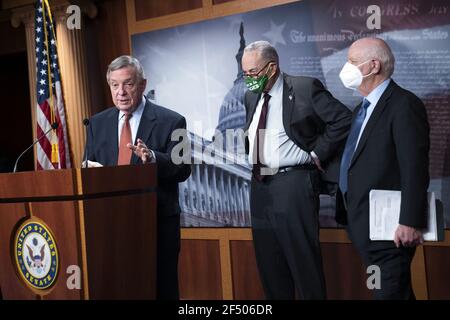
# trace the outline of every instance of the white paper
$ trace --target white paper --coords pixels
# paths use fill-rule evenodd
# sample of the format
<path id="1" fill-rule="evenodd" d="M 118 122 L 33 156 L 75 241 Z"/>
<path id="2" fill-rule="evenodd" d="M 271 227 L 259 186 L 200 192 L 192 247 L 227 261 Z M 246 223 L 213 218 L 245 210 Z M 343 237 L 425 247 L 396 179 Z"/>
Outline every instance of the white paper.
<path id="1" fill-rule="evenodd" d="M 394 240 L 395 232 L 399 224 L 401 197 L 401 191 L 383 190 L 371 190 L 369 194 L 369 203 L 370 207 L 369 211 L 370 227 L 370 240 Z M 425 241 L 439 241 L 439 230 L 443 228 L 443 224 L 438 226 L 436 212 L 436 201 L 434 192 L 428 192 L 428 225 L 426 229 L 422 230 L 423 236 Z"/>
<path id="2" fill-rule="evenodd" d="M 102 167 L 104 166 L 100 163 L 93 161 L 87 160 L 88 164 L 88 168 L 91 168 Z M 83 161 L 82 166 L 82 168 L 85 168 L 85 165 L 86 161 Z"/>

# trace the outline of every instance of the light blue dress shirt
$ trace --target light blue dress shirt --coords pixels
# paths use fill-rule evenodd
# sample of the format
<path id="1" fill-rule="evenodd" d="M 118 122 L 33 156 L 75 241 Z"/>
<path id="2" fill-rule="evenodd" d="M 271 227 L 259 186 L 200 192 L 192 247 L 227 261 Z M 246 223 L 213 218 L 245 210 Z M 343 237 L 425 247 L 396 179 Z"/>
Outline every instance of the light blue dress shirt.
<path id="1" fill-rule="evenodd" d="M 379 100 L 389 84 L 391 79 L 389 78 L 388 78 L 380 84 L 374 89 L 365 97 L 370 103 L 369 108 L 368 106 L 366 116 L 365 118 L 360 131 L 355 149 L 356 150 L 363 132 L 364 132 L 365 127 L 371 116 Z"/>

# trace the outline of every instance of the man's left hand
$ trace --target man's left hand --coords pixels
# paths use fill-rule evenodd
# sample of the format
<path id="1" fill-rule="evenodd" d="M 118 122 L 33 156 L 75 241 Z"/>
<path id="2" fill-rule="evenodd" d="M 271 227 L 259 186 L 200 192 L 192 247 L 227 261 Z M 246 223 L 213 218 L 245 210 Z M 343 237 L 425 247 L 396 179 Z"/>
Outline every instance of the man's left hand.
<path id="1" fill-rule="evenodd" d="M 133 145 L 130 143 L 127 144 L 127 147 L 131 149 L 142 161 L 144 164 L 147 163 L 151 162 L 153 157 L 153 153 L 151 151 L 145 144 L 142 140 L 138 138 L 137 141 L 137 145 Z"/>
<path id="2" fill-rule="evenodd" d="M 415 246 L 423 243 L 423 236 L 421 231 L 413 227 L 406 226 L 400 224 L 397 229 L 394 236 L 394 241 L 396 245 L 397 249 L 401 245 L 405 246 L 406 247 L 413 247 Z"/>

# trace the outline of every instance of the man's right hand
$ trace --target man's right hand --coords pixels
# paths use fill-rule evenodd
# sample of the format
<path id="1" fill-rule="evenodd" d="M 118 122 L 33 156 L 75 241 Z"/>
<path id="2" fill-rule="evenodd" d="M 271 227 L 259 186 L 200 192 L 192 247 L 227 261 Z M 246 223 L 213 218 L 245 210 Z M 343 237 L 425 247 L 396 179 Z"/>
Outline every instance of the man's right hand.
<path id="1" fill-rule="evenodd" d="M 400 224 L 397 229 L 394 236 L 394 241 L 397 247 L 397 249 L 401 245 L 405 246 L 406 247 L 413 247 L 415 246 L 423 243 L 423 236 L 421 231 L 415 228 L 403 225 Z"/>
<path id="2" fill-rule="evenodd" d="M 321 171 L 323 173 L 326 171 L 322 168 L 320 159 L 318 157 L 314 152 L 313 150 L 310 154 L 312 159 L 313 159 L 314 162 L 319 171 Z"/>

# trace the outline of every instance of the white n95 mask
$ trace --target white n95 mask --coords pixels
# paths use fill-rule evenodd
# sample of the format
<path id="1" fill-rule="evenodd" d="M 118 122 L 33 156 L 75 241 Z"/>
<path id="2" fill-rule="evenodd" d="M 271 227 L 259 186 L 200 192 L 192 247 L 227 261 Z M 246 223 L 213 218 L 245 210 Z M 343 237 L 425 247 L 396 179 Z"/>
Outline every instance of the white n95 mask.
<path id="1" fill-rule="evenodd" d="M 361 84 L 364 77 L 371 76 L 372 72 L 364 76 L 362 74 L 358 67 L 372 60 L 368 60 L 356 66 L 348 62 L 346 62 L 339 75 L 340 78 L 344 86 L 348 88 L 356 91 Z"/>

